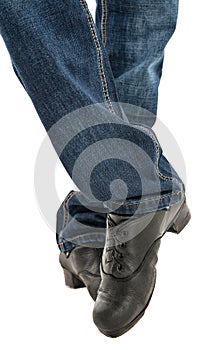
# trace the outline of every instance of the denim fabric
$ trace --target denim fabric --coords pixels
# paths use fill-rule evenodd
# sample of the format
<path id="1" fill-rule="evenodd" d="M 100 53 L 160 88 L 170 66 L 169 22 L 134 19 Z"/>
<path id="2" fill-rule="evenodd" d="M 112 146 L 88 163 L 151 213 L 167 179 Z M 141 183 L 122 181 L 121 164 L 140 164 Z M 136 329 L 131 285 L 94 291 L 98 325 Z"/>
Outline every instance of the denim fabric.
<path id="1" fill-rule="evenodd" d="M 119 98 L 121 102 L 129 103 L 146 109 L 156 115 L 157 110 L 158 88 L 161 76 L 164 53 L 164 48 L 175 30 L 178 10 L 178 0 L 97 0 L 97 7 L 96 18 L 98 27 L 107 52 L 114 76 Z M 153 125 L 155 118 L 150 119 L 149 126 Z"/>
<path id="2" fill-rule="evenodd" d="M 71 191 L 64 200 L 57 213 L 57 223 L 56 227 L 57 237 L 57 241 L 59 246 L 62 251 L 68 251 L 72 249 L 75 245 L 82 245 L 91 246 L 99 248 L 104 246 L 105 242 L 106 218 L 107 214 L 99 211 L 97 207 L 95 210 L 91 210 L 85 207 L 79 199 L 81 192 Z"/>
<path id="3" fill-rule="evenodd" d="M 184 196 L 184 186 L 175 171 L 163 155 L 162 150 L 151 127 L 155 121 L 158 87 L 161 74 L 164 47 L 175 29 L 177 10 L 177 1 L 146 0 L 140 1 L 105 1 L 99 2 L 96 16 L 97 22 L 96 26 L 84 0 L 37 0 L 22 2 L 15 0 L 0 0 L 0 31 L 10 54 L 13 66 L 17 75 L 31 99 L 59 157 L 68 173 L 80 190 L 80 193 L 71 192 L 62 204 L 58 212 L 57 231 L 57 241 L 62 251 L 70 250 L 77 244 L 104 244 L 106 213 L 112 211 L 124 215 L 134 215 L 162 209 L 178 202 Z M 132 113 L 133 108 L 128 108 L 128 103 L 141 108 Z"/>

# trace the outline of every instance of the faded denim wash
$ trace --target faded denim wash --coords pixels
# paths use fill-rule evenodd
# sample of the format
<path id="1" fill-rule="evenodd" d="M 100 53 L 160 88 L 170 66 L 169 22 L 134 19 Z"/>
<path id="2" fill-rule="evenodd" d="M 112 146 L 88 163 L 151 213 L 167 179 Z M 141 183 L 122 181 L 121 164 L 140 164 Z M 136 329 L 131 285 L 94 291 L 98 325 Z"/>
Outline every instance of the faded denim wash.
<path id="1" fill-rule="evenodd" d="M 157 108 L 158 87 L 161 77 L 164 49 L 175 29 L 179 2 L 175 0 L 114 0 L 97 0 L 96 25 L 85 0 L 34 0 L 30 1 L 0 0 L 0 31 L 9 52 L 14 70 L 31 99 L 59 157 L 68 173 L 81 192 L 70 192 L 59 209 L 57 216 L 57 241 L 62 251 L 70 250 L 78 244 L 104 245 L 105 235 L 106 213 L 112 211 L 124 215 L 140 214 L 162 209 L 178 202 L 184 195 L 184 186 L 177 174 L 163 155 L 161 147 L 152 129 L 155 119 Z M 137 108 L 127 108 L 130 104 Z M 114 192 L 109 188 L 113 184 Z"/>

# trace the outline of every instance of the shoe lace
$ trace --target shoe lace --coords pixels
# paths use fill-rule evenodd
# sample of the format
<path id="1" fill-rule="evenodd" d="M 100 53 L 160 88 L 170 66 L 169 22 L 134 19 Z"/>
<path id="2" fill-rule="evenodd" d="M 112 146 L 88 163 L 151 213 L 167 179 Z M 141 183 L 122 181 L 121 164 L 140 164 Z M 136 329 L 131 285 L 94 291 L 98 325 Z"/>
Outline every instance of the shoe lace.
<path id="1" fill-rule="evenodd" d="M 117 269 L 118 271 L 122 270 L 122 263 L 124 256 L 123 252 L 122 251 L 126 246 L 126 242 L 122 242 L 118 241 L 117 237 L 113 237 L 115 242 L 115 244 L 111 247 L 106 247 L 106 256 L 105 263 L 108 264 L 112 263 L 113 262 L 117 264 Z M 115 226 L 115 225 L 111 219 L 109 219 L 109 227 L 111 227 Z"/>
<path id="2" fill-rule="evenodd" d="M 122 261 L 124 257 L 123 251 L 118 250 L 122 248 L 122 249 L 126 247 L 126 243 L 122 243 L 116 246 L 112 247 L 110 247 L 106 248 L 106 253 L 108 253 L 105 260 L 105 263 L 108 264 L 114 261 L 117 265 L 117 268 L 119 271 L 122 270 Z"/>

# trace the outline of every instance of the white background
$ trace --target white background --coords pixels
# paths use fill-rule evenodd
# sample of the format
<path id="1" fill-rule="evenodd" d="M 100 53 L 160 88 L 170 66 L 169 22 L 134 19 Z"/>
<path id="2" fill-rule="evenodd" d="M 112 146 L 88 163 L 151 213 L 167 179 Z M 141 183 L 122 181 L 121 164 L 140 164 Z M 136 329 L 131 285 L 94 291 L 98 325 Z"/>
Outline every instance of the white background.
<path id="1" fill-rule="evenodd" d="M 150 305 L 141 321 L 127 334 L 115 340 L 107 338 L 98 332 L 91 318 L 93 303 L 85 290 L 71 290 L 65 287 L 62 272 L 58 262 L 58 251 L 55 241 L 55 235 L 42 218 L 36 202 L 34 190 L 34 167 L 37 154 L 45 132 L 29 99 L 14 74 L 10 65 L 10 60 L 2 40 L 0 40 L 0 104 L 1 126 L 0 136 L 1 172 L 0 190 L 1 218 L 1 245 L 0 262 L 1 278 L 0 297 L 1 346 L 4 350 L 15 349 L 32 350 L 88 348 L 101 349 L 104 345 L 108 349 L 134 349 L 139 346 L 147 349 L 158 350 L 168 349 L 175 350 L 213 349 L 218 350 L 222 348 L 221 329 L 221 301 L 222 289 L 221 277 L 222 256 L 221 166 L 222 129 L 221 118 L 221 64 L 222 60 L 221 47 L 221 13 L 218 1 L 192 0 L 181 0 L 177 29 L 166 50 L 163 76 L 160 87 L 158 116 L 168 127 L 175 136 L 184 156 L 187 172 L 187 196 L 193 219 L 180 236 L 167 234 L 163 240 L 159 256 L 157 285 Z M 62 200 L 73 185 L 60 164 L 56 174 L 58 194 Z M 93 9 L 94 3 L 89 1 Z"/>

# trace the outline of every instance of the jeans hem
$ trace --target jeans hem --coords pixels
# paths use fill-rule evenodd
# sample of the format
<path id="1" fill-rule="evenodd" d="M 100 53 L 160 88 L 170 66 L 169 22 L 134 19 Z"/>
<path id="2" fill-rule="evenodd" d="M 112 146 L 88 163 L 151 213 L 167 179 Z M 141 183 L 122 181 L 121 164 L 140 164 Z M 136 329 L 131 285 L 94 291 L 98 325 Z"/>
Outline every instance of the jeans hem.
<path id="1" fill-rule="evenodd" d="M 69 233 L 77 231 L 75 225 L 76 221 L 71 219 L 61 231 L 58 235 L 58 240 L 57 244 L 61 252 L 65 252 L 69 251 L 73 249 L 77 246 L 84 246 L 96 248 L 103 248 L 105 244 L 106 227 L 97 229 L 93 226 L 91 232 L 85 232 L 81 234 L 77 232 L 71 238 Z M 185 198 L 185 191 L 180 190 L 176 192 L 156 197 L 150 198 L 144 198 L 139 201 L 133 200 L 135 201 L 129 200 L 122 208 L 120 213 L 115 209 L 115 214 L 131 216 L 133 211 L 135 210 L 135 213 L 141 215 L 164 209 L 176 204 Z M 116 205 L 117 201 L 112 204 Z M 66 239 L 63 237 L 67 237 Z M 109 207 L 110 209 L 110 202 Z"/>
<path id="2" fill-rule="evenodd" d="M 185 194 L 186 193 L 182 190 L 178 190 L 178 191 L 172 193 L 154 197 L 150 198 L 150 197 L 147 198 L 145 197 L 140 200 L 128 200 L 121 205 L 119 202 L 114 202 L 116 201 L 109 202 L 109 209 L 110 211 L 120 215 L 133 215 L 138 214 L 140 215 L 159 210 L 169 207 L 175 204 L 184 198 Z M 119 208 L 117 210 L 116 207 L 118 204 Z"/>

